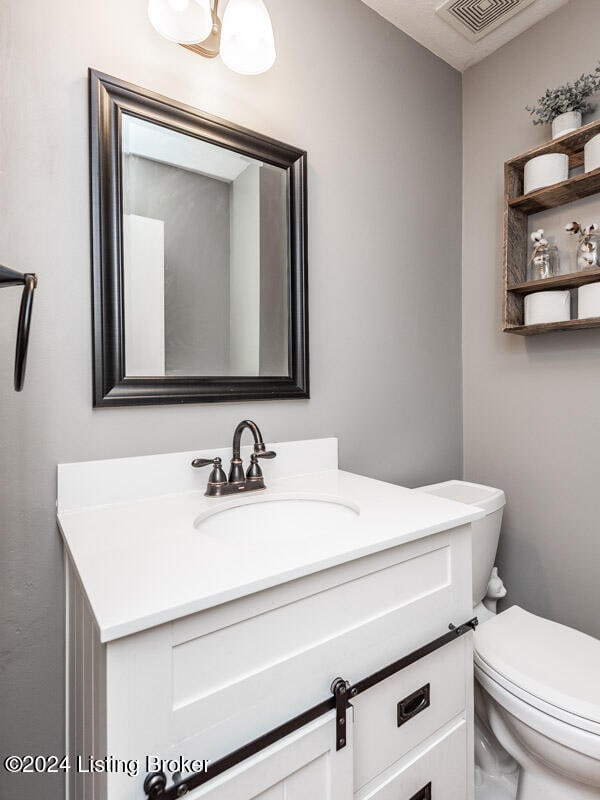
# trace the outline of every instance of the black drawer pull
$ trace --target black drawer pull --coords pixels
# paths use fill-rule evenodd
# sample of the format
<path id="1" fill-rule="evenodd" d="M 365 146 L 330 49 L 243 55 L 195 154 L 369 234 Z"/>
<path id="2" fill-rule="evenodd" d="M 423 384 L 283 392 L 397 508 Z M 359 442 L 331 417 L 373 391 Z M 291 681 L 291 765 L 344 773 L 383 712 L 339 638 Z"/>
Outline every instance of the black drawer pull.
<path id="1" fill-rule="evenodd" d="M 410 800 L 432 800 L 432 783 L 430 782 L 412 797 Z"/>
<path id="2" fill-rule="evenodd" d="M 399 702 L 397 706 L 397 725 L 400 727 L 414 717 L 430 706 L 430 684 L 427 684 L 416 691 Z M 418 796 L 417 798 L 410 800 L 419 800 Z"/>

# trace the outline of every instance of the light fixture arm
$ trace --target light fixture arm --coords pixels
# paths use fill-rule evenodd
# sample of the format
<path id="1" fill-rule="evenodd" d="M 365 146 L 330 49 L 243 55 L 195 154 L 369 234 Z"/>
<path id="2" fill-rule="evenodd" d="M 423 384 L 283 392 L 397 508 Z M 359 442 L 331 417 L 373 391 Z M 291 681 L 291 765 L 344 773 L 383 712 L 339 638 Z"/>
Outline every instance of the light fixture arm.
<path id="1" fill-rule="evenodd" d="M 207 38 L 201 42 L 192 44 L 182 44 L 181 46 L 191 50 L 196 53 L 208 58 L 214 58 L 219 55 L 220 49 L 222 24 L 218 14 L 218 6 L 219 0 L 212 0 L 211 5 L 211 11 L 213 26 L 211 32 Z"/>

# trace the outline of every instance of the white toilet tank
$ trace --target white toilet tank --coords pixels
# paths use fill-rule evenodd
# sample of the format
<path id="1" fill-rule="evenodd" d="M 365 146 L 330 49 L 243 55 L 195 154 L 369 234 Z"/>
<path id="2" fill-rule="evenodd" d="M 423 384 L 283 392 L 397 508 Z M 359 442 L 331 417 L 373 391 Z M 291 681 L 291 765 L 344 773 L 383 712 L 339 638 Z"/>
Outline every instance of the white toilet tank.
<path id="1" fill-rule="evenodd" d="M 420 487 L 417 490 L 482 508 L 486 513 L 485 517 L 472 523 L 473 537 L 472 543 L 473 597 L 473 608 L 486 597 L 488 583 L 495 560 L 498 544 L 505 501 L 505 496 L 502 490 L 478 484 L 455 480 L 451 480 L 442 483 Z"/>

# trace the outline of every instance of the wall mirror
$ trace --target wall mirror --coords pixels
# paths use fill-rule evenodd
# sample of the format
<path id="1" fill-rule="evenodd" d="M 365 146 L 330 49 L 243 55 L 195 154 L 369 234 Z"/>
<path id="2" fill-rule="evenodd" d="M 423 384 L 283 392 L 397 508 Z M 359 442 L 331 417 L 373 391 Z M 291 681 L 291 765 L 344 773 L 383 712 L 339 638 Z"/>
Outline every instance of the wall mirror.
<path id="1" fill-rule="evenodd" d="M 93 226 L 94 366 L 94 404 L 98 406 L 308 397 L 307 267 L 306 262 L 306 153 L 108 76 L 90 70 Z"/>

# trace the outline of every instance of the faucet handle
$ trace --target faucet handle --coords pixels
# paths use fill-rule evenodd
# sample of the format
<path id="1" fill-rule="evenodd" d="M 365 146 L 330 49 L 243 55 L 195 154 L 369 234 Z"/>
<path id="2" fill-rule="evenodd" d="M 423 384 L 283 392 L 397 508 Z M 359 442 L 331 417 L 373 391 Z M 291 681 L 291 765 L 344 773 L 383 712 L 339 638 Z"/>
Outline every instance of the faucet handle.
<path id="1" fill-rule="evenodd" d="M 260 458 L 272 459 L 276 457 L 276 453 L 273 451 L 264 451 L 264 444 L 262 452 L 256 448 L 261 446 L 256 444 L 255 450 L 251 455 L 251 462 L 246 474 L 246 480 L 262 480 L 263 474 L 260 466 L 258 462 Z"/>
<path id="2" fill-rule="evenodd" d="M 272 459 L 276 457 L 276 452 L 272 451 L 266 451 L 265 443 L 261 442 L 254 443 L 254 455 L 258 458 Z"/>
<path id="3" fill-rule="evenodd" d="M 217 483 L 218 484 L 227 482 L 227 477 L 222 468 L 222 460 L 219 456 L 213 459 L 200 458 L 194 459 L 191 463 L 192 467 L 197 468 L 212 465 L 213 469 L 208 480 L 209 484 Z"/>
<path id="4" fill-rule="evenodd" d="M 215 463 L 222 460 L 220 458 L 208 459 L 200 458 L 192 460 L 191 464 L 194 468 L 198 468 L 206 466 L 213 464 L 217 464 Z"/>

